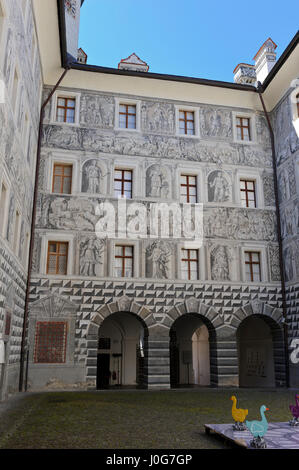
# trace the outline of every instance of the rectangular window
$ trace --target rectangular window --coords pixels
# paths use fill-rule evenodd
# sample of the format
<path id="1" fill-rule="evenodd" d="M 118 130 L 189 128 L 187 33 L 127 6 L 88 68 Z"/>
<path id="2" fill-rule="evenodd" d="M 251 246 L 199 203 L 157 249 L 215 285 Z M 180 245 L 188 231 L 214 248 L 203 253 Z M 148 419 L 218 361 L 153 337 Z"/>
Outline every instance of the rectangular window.
<path id="1" fill-rule="evenodd" d="M 246 281 L 254 282 L 258 282 L 261 281 L 261 273 L 260 256 L 260 252 L 246 251 L 245 254 L 245 265 Z"/>
<path id="2" fill-rule="evenodd" d="M 67 330 L 67 322 L 37 322 L 36 326 L 35 341 L 34 363 L 66 363 L 66 352 Z"/>
<path id="3" fill-rule="evenodd" d="M 181 175 L 181 202 L 188 203 L 196 203 L 197 201 L 197 178 L 196 176 L 186 175 Z"/>
<path id="4" fill-rule="evenodd" d="M 256 207 L 256 198 L 255 181 L 253 180 L 240 180 L 241 201 L 242 206 L 245 207 Z"/>
<path id="5" fill-rule="evenodd" d="M 136 105 L 123 104 L 119 104 L 119 127 L 121 128 L 136 129 Z"/>
<path id="6" fill-rule="evenodd" d="M 133 174 L 132 170 L 129 170 L 115 169 L 114 178 L 114 195 L 115 197 L 124 196 L 127 198 L 132 198 L 132 174 Z"/>
<path id="7" fill-rule="evenodd" d="M 1 190 L 0 209 L 0 234 L 3 236 L 5 228 L 5 213 L 7 201 L 7 189 L 3 182 L 2 184 Z"/>
<path id="8" fill-rule="evenodd" d="M 114 277 L 133 277 L 133 246 L 129 246 L 115 245 L 115 254 Z"/>
<path id="9" fill-rule="evenodd" d="M 186 280 L 198 280 L 198 250 L 190 249 L 182 249 L 182 256 L 181 260 L 182 266 L 182 278 Z"/>
<path id="10" fill-rule="evenodd" d="M 47 274 L 60 274 L 64 275 L 67 274 L 68 247 L 68 242 L 58 242 L 52 241 L 48 243 L 47 269 Z"/>
<path id="11" fill-rule="evenodd" d="M 59 122 L 74 123 L 75 121 L 75 113 L 76 99 L 72 98 L 58 97 L 57 100 L 56 121 Z"/>
<path id="12" fill-rule="evenodd" d="M 238 140 L 250 141 L 251 140 L 250 129 L 250 119 L 248 118 L 240 117 L 236 117 L 237 137 Z"/>
<path id="13" fill-rule="evenodd" d="M 54 164 L 53 175 L 52 192 L 55 193 L 67 194 L 71 194 L 72 182 L 72 165 L 62 164 Z"/>
<path id="14" fill-rule="evenodd" d="M 190 111 L 184 111 L 180 110 L 179 113 L 179 133 L 182 134 L 193 135 L 195 134 L 194 117 L 194 112 Z"/>

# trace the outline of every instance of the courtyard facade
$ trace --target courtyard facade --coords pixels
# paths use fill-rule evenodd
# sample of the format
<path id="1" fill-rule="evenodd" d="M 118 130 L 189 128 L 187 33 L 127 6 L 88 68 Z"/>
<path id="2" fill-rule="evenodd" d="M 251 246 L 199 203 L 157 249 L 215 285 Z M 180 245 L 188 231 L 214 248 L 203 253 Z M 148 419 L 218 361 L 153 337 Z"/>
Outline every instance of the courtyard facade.
<path id="1" fill-rule="evenodd" d="M 46 106 L 42 121 L 36 116 L 33 127 L 35 140 L 27 145 L 33 166 L 21 172 L 19 185 L 15 182 L 8 155 L 16 156 L 17 140 L 12 123 L 4 113 L 3 141 L 8 147 L 1 153 L 3 173 L 1 208 L 4 212 L 1 278 L 3 340 L 2 383 L 3 396 L 17 388 L 20 359 L 22 366 L 20 384 L 31 390 L 46 388 L 50 383 L 92 389 L 125 386 L 157 390 L 189 385 L 204 386 L 275 387 L 296 386 L 299 379 L 297 362 L 290 359 L 298 337 L 299 140 L 293 123 L 298 117 L 298 34 L 276 64 L 275 43 L 268 39 L 255 56 L 255 67 L 240 63 L 235 70 L 235 83 L 190 79 L 149 73 L 147 64 L 135 54 L 122 61 L 117 69 L 89 66 L 77 60 L 80 6 L 78 2 L 57 2 L 42 9 L 28 2 L 27 9 L 35 18 L 37 40 L 44 77 L 35 109 L 47 99 L 65 69 L 65 75 Z M 58 34 L 65 39 L 59 55 L 54 45 L 47 45 L 43 25 L 49 20 L 49 34 Z M 15 100 L 14 89 L 30 92 L 31 82 L 26 76 L 21 89 L 16 72 L 9 104 Z M 21 22 L 3 14 L 3 21 L 7 21 L 6 51 L 10 50 L 8 29 L 21 28 Z M 21 231 L 22 208 L 30 199 L 34 207 L 27 207 L 27 220 Z M 17 251 L 19 246 L 28 255 L 21 270 Z M 33 176 L 39 124 L 40 128 L 36 180 Z M 195 217 L 197 209 L 202 212 L 200 236 Z M 10 13 L 13 4 L 3 1 L 3 12 Z M 36 58 L 36 80 L 40 85 L 39 62 Z M 28 229 L 28 247 L 24 248 L 25 224 Z M 24 158 L 15 163 L 16 171 L 24 166 Z M 28 197 L 17 193 L 27 187 Z M 3 57 L 8 64 L 12 52 Z M 34 227 L 31 236 L 29 229 L 32 218 Z M 183 231 L 188 221 L 189 236 Z M 15 274 L 15 263 L 22 281 Z M 181 220 L 185 210 L 189 217 Z M 11 328 L 6 327 L 9 316 Z M 115 217 L 110 217 L 109 206 Z"/>

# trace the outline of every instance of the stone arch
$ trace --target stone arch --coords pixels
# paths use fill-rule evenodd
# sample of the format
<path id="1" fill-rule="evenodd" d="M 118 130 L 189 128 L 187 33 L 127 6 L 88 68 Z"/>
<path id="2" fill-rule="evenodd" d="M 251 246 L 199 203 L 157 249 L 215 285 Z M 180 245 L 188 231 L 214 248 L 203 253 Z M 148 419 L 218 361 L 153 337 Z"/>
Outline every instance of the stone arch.
<path id="1" fill-rule="evenodd" d="M 273 307 L 257 299 L 253 301 L 240 308 L 235 312 L 234 325 L 237 329 L 240 324 L 247 316 L 255 314 L 261 315 L 265 318 L 271 319 L 280 327 L 278 328 L 283 328 L 283 314 L 282 309 Z"/>
<path id="2" fill-rule="evenodd" d="M 86 373 L 86 382 L 89 387 L 93 389 L 95 388 L 97 379 L 97 356 L 98 344 L 99 330 L 105 319 L 106 319 L 115 314 L 123 312 L 131 315 L 138 319 L 142 325 L 144 330 L 145 371 L 147 368 L 148 332 L 148 327 L 153 323 L 152 312 L 145 307 L 140 305 L 128 297 L 124 296 L 117 300 L 101 306 L 92 316 L 86 332 L 87 348 Z M 146 384 L 146 377 L 144 381 Z"/>
<path id="3" fill-rule="evenodd" d="M 206 322 L 210 324 L 210 327 L 215 329 L 224 323 L 223 319 L 219 315 L 214 308 L 206 305 L 195 298 L 191 296 L 190 298 L 172 308 L 167 314 L 174 321 L 180 316 L 189 313 L 195 314 L 199 314 L 205 318 Z"/>
<path id="4" fill-rule="evenodd" d="M 152 313 L 149 309 L 145 307 L 140 305 L 126 296 L 124 296 L 119 299 L 115 301 L 101 306 L 98 311 L 93 314 L 87 329 L 87 338 L 90 336 L 98 335 L 98 331 L 103 321 L 109 316 L 114 313 L 123 311 L 129 313 L 136 315 L 140 319 L 142 324 L 147 328 L 150 324 L 150 317 Z"/>
<path id="5" fill-rule="evenodd" d="M 251 318 L 255 318 L 263 320 L 267 326 L 268 326 L 272 336 L 273 352 L 274 370 L 275 386 L 280 386 L 285 385 L 286 381 L 285 356 L 284 341 L 284 327 L 283 329 L 284 319 L 282 309 L 276 308 L 258 300 L 254 300 L 238 310 L 235 315 L 235 320 L 234 325 L 237 330 L 245 319 Z"/>
<path id="6" fill-rule="evenodd" d="M 217 346 L 216 329 L 224 323 L 222 317 L 219 316 L 213 307 L 209 307 L 195 298 L 192 297 L 177 305 L 168 312 L 168 316 L 172 318 L 173 321 L 171 327 L 172 327 L 179 318 L 191 316 L 200 319 L 207 328 L 209 335 L 210 372 L 210 385 L 217 385 L 218 381 L 217 377 L 218 373 L 217 362 L 215 360 L 217 356 Z M 170 333 L 170 342 L 172 339 L 172 329 L 170 328 L 169 335 Z"/>

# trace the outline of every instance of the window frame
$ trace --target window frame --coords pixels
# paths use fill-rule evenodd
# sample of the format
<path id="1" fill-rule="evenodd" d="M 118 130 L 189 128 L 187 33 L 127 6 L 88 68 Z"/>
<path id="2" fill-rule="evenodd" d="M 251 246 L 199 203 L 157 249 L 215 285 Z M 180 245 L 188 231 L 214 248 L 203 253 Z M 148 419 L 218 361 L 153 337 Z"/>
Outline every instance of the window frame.
<path id="1" fill-rule="evenodd" d="M 74 273 L 75 261 L 75 254 L 74 246 L 75 234 L 66 234 L 57 230 L 53 230 L 45 233 L 41 237 L 41 251 L 39 269 L 40 273 L 46 276 L 69 276 Z M 68 248 L 67 271 L 66 275 L 60 274 L 47 274 L 48 250 L 48 242 L 68 242 L 69 244 Z"/>
<path id="2" fill-rule="evenodd" d="M 232 112 L 233 122 L 233 141 L 244 145 L 250 145 L 255 144 L 257 143 L 256 124 L 256 120 L 255 115 L 254 113 L 242 112 L 242 109 L 240 112 L 234 111 Z M 238 138 L 237 127 L 237 118 L 248 119 L 249 119 L 249 130 L 250 140 L 243 140 Z"/>
<path id="3" fill-rule="evenodd" d="M 50 124 L 55 125 L 60 125 L 64 126 L 77 127 L 79 126 L 80 108 L 80 100 L 81 94 L 70 91 L 63 89 L 58 89 L 54 94 L 51 101 L 51 107 Z M 58 98 L 75 99 L 75 105 L 74 122 L 65 122 L 57 121 Z"/>
<path id="4" fill-rule="evenodd" d="M 240 259 L 242 264 L 241 269 L 241 274 L 242 282 L 246 283 L 255 284 L 259 284 L 263 283 L 268 282 L 269 278 L 267 259 L 267 255 L 266 246 L 259 244 L 249 244 L 251 243 L 241 246 L 241 255 Z M 250 281 L 246 279 L 245 252 L 257 252 L 261 255 L 259 257 L 260 259 L 260 281 Z"/>
<path id="5" fill-rule="evenodd" d="M 198 174 L 191 174 L 187 172 L 180 172 L 179 178 L 180 190 L 179 198 L 181 203 L 191 204 L 195 204 L 199 202 L 198 199 Z M 181 194 L 182 187 L 187 187 L 187 198 L 188 200 L 190 196 L 189 193 L 189 188 L 191 187 L 195 187 L 196 191 L 195 198 L 196 200 L 192 202 L 189 201 L 191 200 L 183 201 L 182 198 L 184 195 Z M 195 184 L 190 186 L 189 182 L 189 178 L 195 178 Z M 182 176 L 187 178 L 187 184 L 182 184 L 181 180 Z"/>
<path id="6" fill-rule="evenodd" d="M 113 177 L 113 197 L 117 198 L 125 196 L 127 200 L 128 199 L 133 199 L 133 188 L 134 170 L 131 168 L 124 168 L 117 166 L 114 168 Z M 124 189 L 124 184 L 127 182 L 131 183 L 131 189 L 130 187 L 131 193 L 131 197 L 127 198 L 123 193 Z M 115 192 L 116 191 L 115 186 L 115 182 L 117 181 L 121 182 L 121 189 L 122 193 L 120 195 L 116 195 Z M 123 176 L 125 172 L 130 172 L 131 174 L 131 180 L 127 180 L 123 178 Z M 116 179 L 115 174 L 116 171 L 121 171 L 122 173 L 122 178 L 120 179 Z"/>
<path id="7" fill-rule="evenodd" d="M 115 109 L 114 130 L 126 132 L 140 132 L 141 128 L 141 102 L 138 100 L 131 99 L 125 98 L 121 98 L 117 97 L 116 99 L 115 97 Z M 122 105 L 135 106 L 136 108 L 136 127 L 134 128 L 124 128 L 119 126 L 119 122 L 120 106 Z"/>
<path id="8" fill-rule="evenodd" d="M 196 138 L 196 139 L 200 138 L 199 114 L 199 109 L 200 108 L 196 107 L 181 105 L 175 105 L 175 119 L 176 135 L 177 137 L 186 138 Z M 192 112 L 194 117 L 194 134 L 188 134 L 184 133 L 184 134 L 180 133 L 180 112 L 186 112 L 184 113 Z"/>
<path id="9" fill-rule="evenodd" d="M 251 210 L 259 209 L 263 209 L 265 206 L 264 198 L 263 179 L 261 174 L 258 170 L 250 169 L 246 172 L 241 169 L 236 172 L 233 183 L 234 188 L 233 189 L 236 203 L 242 208 L 246 210 L 247 209 L 253 209 Z M 241 180 L 247 180 L 255 182 L 255 207 L 246 207 L 242 205 L 241 194 L 241 189 L 240 184 Z M 273 175 L 269 172 L 269 176 Z"/>
<path id="10" fill-rule="evenodd" d="M 248 250 L 244 251 L 245 273 L 247 283 L 248 282 L 261 282 L 262 278 L 261 263 L 261 255 L 260 251 L 258 251 Z M 259 280 L 255 280 L 253 279 L 254 275 L 253 269 L 253 265 L 258 265 L 259 269 Z M 247 274 L 246 265 L 250 265 L 250 278 L 252 279 L 247 279 Z M 258 260 L 257 262 L 252 260 L 252 255 L 258 255 Z M 249 254 L 249 261 L 246 260 L 246 255 Z"/>
<path id="11" fill-rule="evenodd" d="M 140 246 L 138 240 L 129 240 L 126 238 L 121 238 L 117 239 L 111 240 L 106 249 L 110 252 L 110 256 L 108 256 L 108 277 L 112 277 L 115 278 L 114 270 L 115 264 L 115 255 L 116 251 L 115 249 L 116 245 L 120 245 L 133 247 L 133 277 L 128 278 L 127 276 L 122 279 L 130 279 L 142 277 L 140 273 L 141 264 L 144 264 L 144 259 L 140 259 L 139 252 L 140 254 Z"/>
<path id="12" fill-rule="evenodd" d="M 58 276 L 63 275 L 67 275 L 68 267 L 68 259 L 69 247 L 69 243 L 70 242 L 66 241 L 49 240 L 48 243 L 47 255 L 47 259 L 46 274 L 49 275 L 53 275 Z M 54 253 L 53 252 L 51 253 L 50 250 L 50 245 L 55 243 L 59 245 L 57 246 L 63 245 L 61 244 L 66 245 L 67 249 L 66 250 L 66 254 L 62 254 L 58 251 Z M 49 259 L 51 254 L 55 254 L 56 254 L 56 272 L 54 273 L 49 273 Z M 57 268 L 59 257 L 60 256 L 64 256 L 66 259 L 65 267 L 65 271 L 66 272 L 62 273 L 57 272 Z"/>
<path id="13" fill-rule="evenodd" d="M 72 163 L 54 162 L 53 165 L 52 184 L 52 194 L 65 194 L 70 195 L 72 194 L 73 176 L 73 167 Z M 54 187 L 55 177 L 58 176 L 57 177 L 61 176 L 60 190 L 61 189 L 62 189 L 60 192 L 54 191 Z M 66 178 L 70 178 L 70 192 L 63 192 L 64 180 Z M 57 175 L 55 174 L 55 167 L 59 166 L 63 168 L 63 173 L 62 175 Z M 71 168 L 71 175 L 69 176 L 65 176 L 64 173 L 64 168 L 67 168 L 65 167 Z"/>
<path id="14" fill-rule="evenodd" d="M 45 169 L 44 176 L 41 176 L 41 182 L 43 189 L 52 194 L 62 194 L 60 193 L 52 193 L 53 178 L 54 172 L 54 164 L 63 165 L 72 165 L 72 180 L 71 191 L 70 195 L 73 195 L 80 191 L 81 180 L 80 179 L 79 162 L 75 157 L 69 156 L 68 152 L 61 151 L 57 152 L 49 153 L 42 153 L 43 157 L 45 161 Z"/>
<path id="15" fill-rule="evenodd" d="M 242 201 L 244 201 L 245 200 L 240 197 L 242 207 L 247 208 L 255 208 L 257 207 L 257 203 L 256 184 L 256 180 L 252 179 L 246 179 L 240 178 L 239 182 L 240 186 L 239 187 L 241 196 L 242 196 L 242 193 L 245 193 L 246 198 L 245 199 L 246 203 L 245 207 L 242 203 Z M 253 201 L 248 199 L 248 193 L 253 193 L 254 195 L 254 205 L 253 207 L 249 206 L 249 202 L 251 201 Z M 248 189 L 247 187 L 247 183 L 253 183 L 253 190 Z M 245 184 L 245 189 L 242 189 L 241 186 L 241 182 L 244 182 Z"/>
<path id="16" fill-rule="evenodd" d="M 121 259 L 122 261 L 122 274 L 120 277 L 125 278 L 134 278 L 134 273 L 135 275 L 134 268 L 134 257 L 135 259 L 134 252 L 134 245 L 123 244 L 115 243 L 114 250 L 114 257 L 113 272 L 116 268 L 115 264 L 115 260 L 117 259 Z M 127 259 L 131 259 L 132 261 L 132 275 L 130 276 L 126 276 L 125 273 L 126 268 L 126 264 L 125 260 Z M 122 248 L 122 256 L 116 255 L 116 250 L 117 246 Z M 130 256 L 126 256 L 125 252 L 126 248 L 131 248 L 132 250 L 132 255 Z M 115 275 L 115 272 L 113 277 L 119 277 L 117 276 Z"/>
<path id="17" fill-rule="evenodd" d="M 199 268 L 199 249 L 197 248 L 191 248 L 181 247 L 180 250 L 181 256 L 180 260 L 181 264 L 181 278 L 186 280 L 189 281 L 198 281 L 200 277 Z M 197 278 L 192 280 L 190 276 L 191 272 L 191 268 L 190 264 L 191 262 L 195 262 L 196 264 L 196 268 Z M 187 262 L 188 266 L 188 279 L 183 278 L 183 266 L 184 266 L 183 262 Z M 190 251 L 195 251 L 196 253 L 196 259 L 190 258 Z M 187 258 L 182 258 L 183 254 L 183 250 L 185 250 L 189 253 Z"/>

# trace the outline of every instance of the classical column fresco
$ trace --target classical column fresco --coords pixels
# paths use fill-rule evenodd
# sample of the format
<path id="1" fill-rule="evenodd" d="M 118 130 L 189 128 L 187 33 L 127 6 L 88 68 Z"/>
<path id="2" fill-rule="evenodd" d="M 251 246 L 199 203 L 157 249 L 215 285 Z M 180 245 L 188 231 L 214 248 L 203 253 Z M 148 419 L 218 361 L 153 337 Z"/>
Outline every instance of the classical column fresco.
<path id="1" fill-rule="evenodd" d="M 226 175 L 223 171 L 217 170 L 211 172 L 208 176 L 208 202 L 226 202 L 231 200 L 231 186 Z"/>
<path id="2" fill-rule="evenodd" d="M 85 237 L 80 240 L 80 255 L 80 274 L 84 276 L 90 276 L 103 275 L 103 261 L 104 263 L 103 254 L 105 246 L 105 240 L 92 237 Z"/>
<path id="3" fill-rule="evenodd" d="M 171 197 L 170 185 L 170 181 L 167 169 L 158 165 L 154 164 L 147 169 L 146 174 L 146 196 L 159 198 L 164 199 Z"/>
<path id="4" fill-rule="evenodd" d="M 230 267 L 229 258 L 231 253 L 229 253 L 228 247 L 222 246 L 223 245 L 218 245 L 211 249 L 211 276 L 212 280 L 220 281 L 224 281 L 231 280 L 230 273 Z"/>
<path id="5" fill-rule="evenodd" d="M 151 278 L 158 279 L 167 279 L 171 278 L 171 263 L 172 249 L 169 243 L 161 241 L 155 241 L 146 247 L 146 275 Z"/>
<path id="6" fill-rule="evenodd" d="M 107 173 L 104 168 L 102 164 L 100 164 L 97 160 L 93 159 L 85 162 L 82 168 L 82 192 L 97 194 L 105 193 L 105 186 L 106 188 L 105 179 Z"/>

